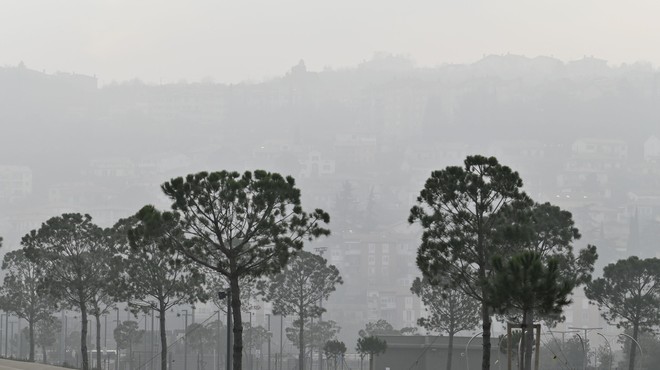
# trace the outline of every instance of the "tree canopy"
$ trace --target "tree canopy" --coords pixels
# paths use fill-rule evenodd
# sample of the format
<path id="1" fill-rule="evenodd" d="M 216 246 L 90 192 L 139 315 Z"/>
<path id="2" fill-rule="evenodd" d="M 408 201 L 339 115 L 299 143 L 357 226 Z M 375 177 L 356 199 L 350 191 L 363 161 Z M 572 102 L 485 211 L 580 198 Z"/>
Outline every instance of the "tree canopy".
<path id="1" fill-rule="evenodd" d="M 287 261 L 291 253 L 302 248 L 305 240 L 311 240 L 330 233 L 320 225 L 329 222 L 329 214 L 319 209 L 311 213 L 303 212 L 300 200 L 300 192 L 293 178 L 261 170 L 247 171 L 242 174 L 228 171 L 202 172 L 172 179 L 161 186 L 163 193 L 172 200 L 172 212 L 161 216 L 166 220 L 177 220 L 186 239 L 175 243 L 173 247 L 191 260 L 224 276 L 229 280 L 234 324 L 233 328 L 234 336 L 233 365 L 235 370 L 242 369 L 242 353 L 243 349 L 241 309 L 240 280 L 245 277 L 257 277 L 267 273 L 277 273 Z M 142 220 L 149 220 L 151 216 L 143 215 Z"/>

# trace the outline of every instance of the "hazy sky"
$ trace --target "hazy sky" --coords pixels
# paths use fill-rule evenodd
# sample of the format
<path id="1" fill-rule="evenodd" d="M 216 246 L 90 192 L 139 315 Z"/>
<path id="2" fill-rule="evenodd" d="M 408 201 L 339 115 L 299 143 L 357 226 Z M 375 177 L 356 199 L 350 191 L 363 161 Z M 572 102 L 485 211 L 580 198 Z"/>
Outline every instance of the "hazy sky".
<path id="1" fill-rule="evenodd" d="M 152 82 L 195 81 L 208 76 L 219 82 L 255 81 L 282 74 L 302 58 L 311 70 L 354 65 L 370 57 L 376 50 L 410 55 L 419 65 L 430 66 L 446 63 L 475 61 L 485 54 L 549 55 L 568 61 L 590 55 L 606 59 L 613 63 L 647 61 L 660 66 L 660 0 L 638 0 L 626 2 L 618 0 L 357 0 L 101 0 L 0 0 L 0 65 L 15 65 L 22 60 L 31 68 L 49 72 L 62 71 L 97 75 L 103 83 L 137 77 Z"/>

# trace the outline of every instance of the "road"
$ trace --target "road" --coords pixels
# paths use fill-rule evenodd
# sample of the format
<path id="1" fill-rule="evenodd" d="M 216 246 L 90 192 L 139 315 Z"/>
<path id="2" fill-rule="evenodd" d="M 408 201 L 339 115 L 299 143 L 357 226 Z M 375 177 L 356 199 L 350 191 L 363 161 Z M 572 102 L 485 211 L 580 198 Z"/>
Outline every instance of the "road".
<path id="1" fill-rule="evenodd" d="M 17 361 L 13 361 L 4 359 L 0 359 L 0 370 L 62 370 L 66 368 L 49 365 L 38 363 L 25 362 Z"/>

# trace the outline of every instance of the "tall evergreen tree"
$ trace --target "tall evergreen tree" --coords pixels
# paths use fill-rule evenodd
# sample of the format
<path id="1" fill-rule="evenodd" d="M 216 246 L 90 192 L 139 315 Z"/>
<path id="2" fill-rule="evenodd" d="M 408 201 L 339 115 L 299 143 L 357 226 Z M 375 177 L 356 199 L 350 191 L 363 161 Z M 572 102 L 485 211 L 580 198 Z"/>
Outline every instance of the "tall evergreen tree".
<path id="1" fill-rule="evenodd" d="M 25 254 L 32 261 L 40 266 L 44 270 L 43 286 L 64 305 L 73 307 L 81 313 L 80 347 L 82 360 L 82 370 L 89 370 L 89 363 L 87 343 L 88 317 L 89 302 L 96 294 L 99 289 L 109 283 L 106 276 L 97 273 L 104 270 L 108 261 L 98 257 L 103 254 L 103 249 L 107 248 L 103 230 L 93 223 L 91 216 L 78 214 L 64 214 L 47 220 L 38 230 L 33 230 L 23 238 L 21 243 L 25 248 Z"/>
<path id="2" fill-rule="evenodd" d="M 490 278 L 492 257 L 501 253 L 500 244 L 494 242 L 494 228 L 498 226 L 498 221 L 495 215 L 506 205 L 528 198 L 522 191 L 522 181 L 517 173 L 502 165 L 494 157 L 470 156 L 465 159 L 463 167 L 451 166 L 443 170 L 433 171 L 417 199 L 417 205 L 410 210 L 409 222 L 418 224 L 423 228 L 422 241 L 418 251 L 417 264 L 425 276 L 432 278 L 442 273 L 452 278 L 450 282 L 481 303 L 481 314 L 483 342 L 482 369 L 488 370 L 490 366 L 491 342 L 490 338 L 492 309 L 488 305 L 488 299 L 484 291 L 484 283 Z"/>
<path id="3" fill-rule="evenodd" d="M 185 239 L 172 238 L 174 248 L 193 261 L 224 276 L 230 283 L 234 338 L 233 365 L 235 370 L 241 370 L 243 349 L 242 330 L 241 287 L 239 283 L 244 277 L 258 277 L 267 273 L 276 273 L 285 265 L 291 253 L 302 248 L 304 242 L 330 233 L 319 225 L 329 222 L 329 214 L 319 209 L 310 214 L 303 211 L 300 202 L 300 191 L 295 185 L 294 178 L 258 170 L 243 173 L 223 171 L 210 173 L 204 172 L 173 179 L 162 185 L 162 190 L 172 201 L 173 214 L 162 214 L 164 220 L 178 220 Z"/>

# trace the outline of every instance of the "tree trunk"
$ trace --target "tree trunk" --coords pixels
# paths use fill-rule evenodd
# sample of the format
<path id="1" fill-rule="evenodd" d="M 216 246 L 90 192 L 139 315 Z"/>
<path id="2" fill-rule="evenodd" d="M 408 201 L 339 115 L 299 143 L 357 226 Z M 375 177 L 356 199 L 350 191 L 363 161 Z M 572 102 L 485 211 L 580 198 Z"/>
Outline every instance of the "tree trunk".
<path id="1" fill-rule="evenodd" d="M 46 347 L 44 346 L 40 347 L 42 348 L 42 355 L 43 359 L 42 360 L 44 364 L 47 364 L 47 354 Z"/>
<path id="2" fill-rule="evenodd" d="M 453 344 L 455 332 L 454 334 L 453 330 L 452 328 L 449 332 L 448 342 L 448 346 L 446 366 L 446 370 L 451 370 L 452 365 L 453 349 Z M 468 355 L 466 352 L 466 356 Z"/>
<path id="3" fill-rule="evenodd" d="M 167 351 L 167 344 L 166 321 L 166 317 L 165 319 L 166 311 L 166 307 L 164 303 L 160 301 L 159 312 L 160 335 L 161 347 L 161 370 L 168 370 Z"/>
<path id="4" fill-rule="evenodd" d="M 29 327 L 29 347 L 30 345 L 29 354 L 29 361 L 34 362 L 35 356 L 35 349 L 34 320 L 30 320 L 28 323 Z"/>
<path id="5" fill-rule="evenodd" d="M 482 351 L 483 349 L 482 358 L 482 370 L 490 370 L 490 366 L 491 344 L 490 340 L 491 334 L 491 329 L 490 310 L 488 306 L 484 303 L 482 303 L 482 328 L 483 334 Z"/>
<path id="6" fill-rule="evenodd" d="M 300 321 L 299 340 L 299 369 L 301 370 L 305 370 L 304 364 L 305 354 L 304 330 L 304 314 L 301 313 L 300 318 L 299 316 Z"/>
<path id="7" fill-rule="evenodd" d="M 532 370 L 532 356 L 534 345 L 534 332 L 533 323 L 534 319 L 533 312 L 532 311 L 523 314 L 523 322 L 525 325 L 525 334 L 523 350 L 524 352 L 524 369 L 528 370 Z"/>
<path id="8" fill-rule="evenodd" d="M 83 302 L 80 306 L 82 320 L 81 325 L 81 348 L 82 366 L 82 370 L 89 370 L 88 350 L 87 345 L 88 316 L 87 313 L 86 303 Z"/>
<path id="9" fill-rule="evenodd" d="M 96 355 L 97 367 L 96 365 L 97 370 L 101 370 L 102 359 L 101 350 L 101 338 L 100 334 L 101 330 L 101 327 L 100 312 L 99 315 L 95 315 L 96 321 Z"/>
<path id="10" fill-rule="evenodd" d="M 374 370 L 374 356 L 375 355 L 371 354 L 369 356 L 369 370 Z"/>
<path id="11" fill-rule="evenodd" d="M 230 279 L 231 301 L 233 320 L 233 370 L 242 370 L 243 332 L 241 309 L 240 290 L 238 276 L 232 276 Z"/>
<path id="12" fill-rule="evenodd" d="M 633 341 L 631 341 L 630 349 L 629 364 L 629 370 L 634 370 L 635 368 L 636 353 L 637 347 L 636 343 Z M 633 327 L 633 333 L 632 337 L 633 337 L 635 341 L 637 341 L 639 332 L 639 325 L 635 324 Z"/>

